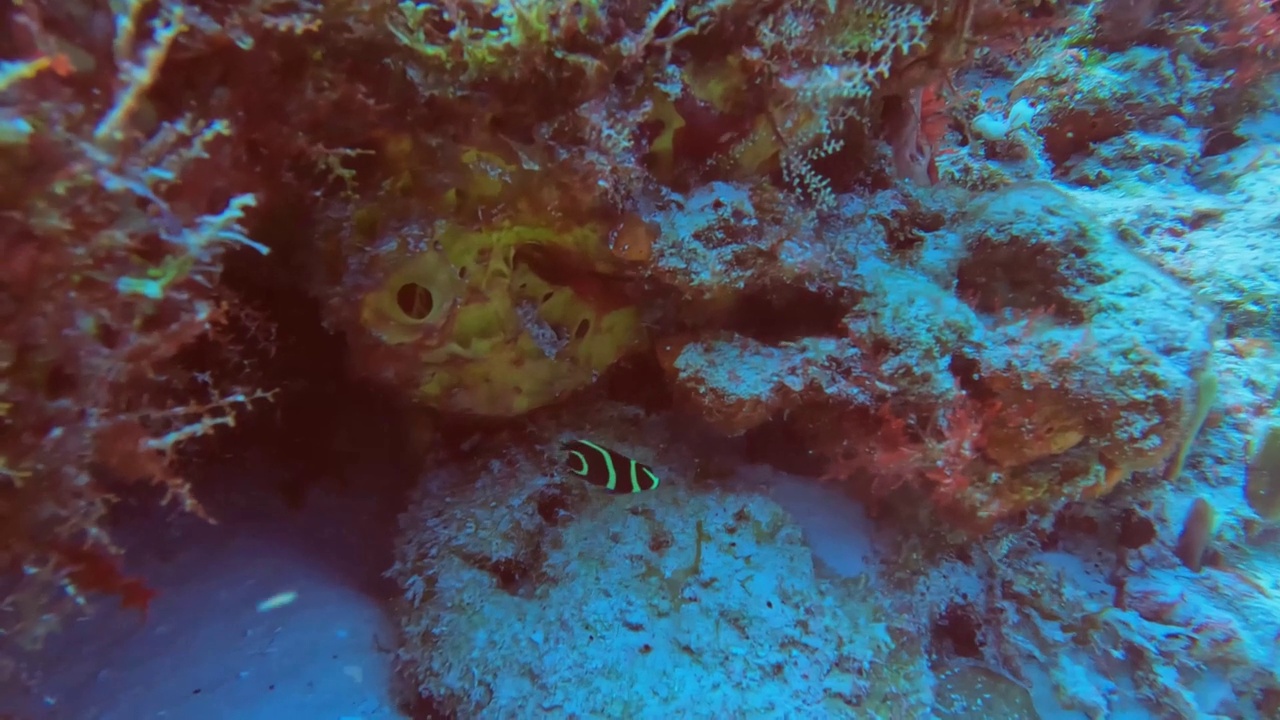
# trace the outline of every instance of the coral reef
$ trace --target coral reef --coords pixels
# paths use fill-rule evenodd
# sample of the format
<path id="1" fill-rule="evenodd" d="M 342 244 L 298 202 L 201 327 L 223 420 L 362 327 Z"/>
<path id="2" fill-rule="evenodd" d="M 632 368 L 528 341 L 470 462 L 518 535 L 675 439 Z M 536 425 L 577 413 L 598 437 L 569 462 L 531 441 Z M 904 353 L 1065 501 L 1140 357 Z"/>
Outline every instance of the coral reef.
<path id="1" fill-rule="evenodd" d="M 782 129 L 777 174 L 762 182 L 730 162 L 680 171 L 678 142 L 645 159 L 659 186 L 630 185 L 623 284 L 652 334 L 656 365 L 677 415 L 761 461 L 825 476 L 830 489 L 859 497 L 878 520 L 878 571 L 820 586 L 883 626 L 886 642 L 849 694 L 822 706 L 825 713 L 953 717 L 997 707 L 1009 717 L 1267 717 L 1277 698 L 1269 640 L 1277 614 L 1268 560 L 1275 361 L 1268 341 L 1276 280 L 1260 250 L 1275 234 L 1259 225 L 1273 163 L 1265 148 L 1274 119 L 1256 119 L 1268 54 L 1249 56 L 1230 33 L 1242 17 L 1259 17 L 1249 3 L 1174 13 L 1157 4 L 1102 2 L 1021 15 L 1005 3 L 943 4 L 932 15 L 929 34 L 850 108 L 808 128 L 835 141 L 795 154 Z M 666 617 L 661 578 L 684 578 L 678 566 L 637 587 L 635 562 L 658 562 L 666 543 L 606 561 L 598 544 L 568 542 L 570 529 L 608 517 L 609 552 L 635 542 L 646 518 L 682 517 L 685 557 L 711 558 L 703 498 L 761 489 L 732 471 L 708 479 L 680 459 L 694 444 L 669 440 L 669 430 L 637 427 L 614 412 L 579 427 L 640 454 L 673 479 L 626 508 L 574 485 L 551 493 L 556 458 L 510 451 L 514 463 L 426 477 L 403 534 L 408 553 L 393 573 L 418 605 L 407 613 L 408 671 L 421 691 L 452 709 L 501 700 L 504 692 L 571 701 L 527 659 L 509 659 L 533 684 L 467 680 L 459 668 L 474 665 L 476 629 L 429 588 L 450 577 L 449 599 L 464 590 L 494 596 L 521 627 L 545 628 L 544 618 L 599 602 L 619 603 L 612 626 L 648 628 Z M 719 585 L 684 594 L 708 613 L 755 611 L 749 596 L 711 600 Z M 722 708 L 727 714 L 756 712 L 763 691 Z M 562 558 L 589 552 L 592 581 Z M 456 550 L 502 538 L 500 551 Z M 566 430 L 544 421 L 544 444 Z M 756 142 L 738 158 L 755 158 L 770 145 Z M 683 45 L 677 43 L 662 55 L 677 65 Z M 553 519 L 536 511 L 555 496 Z M 573 591 L 609 600 L 566 600 Z"/>
<path id="2" fill-rule="evenodd" d="M 904 486 L 934 495 L 956 521 L 979 530 L 1041 502 L 1102 495 L 1136 470 L 1153 468 L 1170 456 L 1185 435 L 1188 416 L 1195 412 L 1194 379 L 1208 361 L 1214 315 L 1185 288 L 1140 261 L 1068 194 L 1047 185 L 1028 185 L 975 197 L 964 219 L 921 239 L 905 256 L 890 245 L 892 223 L 873 208 L 862 213 L 857 254 L 845 252 L 824 271 L 843 268 L 851 301 L 837 337 L 810 337 L 778 347 L 750 341 L 700 341 L 682 347 L 668 365 L 680 397 L 700 415 L 734 435 L 786 414 L 788 422 L 807 424 L 808 452 L 828 456 L 836 476 L 868 476 L 877 496 Z M 703 247 L 692 237 L 679 246 L 695 259 Z"/>
<path id="3" fill-rule="evenodd" d="M 202 514 L 183 462 L 205 437 L 274 394 L 271 382 L 309 362 L 403 401 L 388 413 L 432 460 L 404 514 L 396 567 L 406 695 L 449 715 L 866 717 L 1274 717 L 1280 709 L 1273 640 L 1280 625 L 1275 549 L 1280 255 L 1276 251 L 1278 13 L 1262 0 L 1208 2 L 972 0 L 686 1 L 139 0 L 26 1 L 4 9 L 17 41 L 0 62 L 0 561 L 12 599 L 0 605 L 3 636 L 31 646 L 101 592 L 145 611 L 151 590 L 116 558 L 109 508 L 148 480 L 186 511 Z M 601 495 L 560 467 L 559 440 L 599 441 L 656 469 L 661 487 L 624 498 Z M 871 518 L 807 525 L 814 510 L 784 506 L 783 481 L 855 501 Z M 321 349 L 280 360 L 264 326 L 293 324 L 311 302 Z M 349 401 L 330 378 L 259 429 Z M 865 548 L 867 568 L 840 572 L 819 547 Z M 292 427 L 296 446 L 325 442 Z"/>
<path id="4" fill-rule="evenodd" d="M 802 195 L 828 206 L 834 197 L 830 182 L 812 164 L 844 147 L 846 126 L 866 140 L 873 91 L 893 69 L 925 51 L 929 14 L 912 4 L 876 3 L 840 6 L 814 2 L 768 9 L 730 3 L 578 4 L 563 7 L 516 2 L 449 6 L 409 3 L 387 8 L 384 25 L 353 24 L 351 32 L 365 41 L 395 39 L 400 77 L 380 78 L 433 101 L 419 125 L 344 141 L 379 157 L 359 178 L 360 187 L 333 197 L 333 222 L 321 223 L 327 251 L 308 255 L 310 290 L 325 300 L 328 324 L 348 335 L 363 371 L 402 387 L 430 407 L 485 416 L 517 415 L 563 398 L 627 355 L 646 346 L 638 320 L 688 310 L 688 302 L 657 303 L 635 283 L 661 277 L 665 245 L 670 223 L 688 223 L 673 191 L 697 188 L 723 222 L 733 223 L 732 210 L 719 207 L 745 190 L 714 182 L 733 178 L 751 186 L 778 217 L 803 210 Z M 446 274 L 467 275 L 461 280 L 401 297 L 405 272 L 424 273 L 440 284 Z M 427 318 L 407 317 L 424 300 L 434 309 Z M 754 253 L 735 259 L 744 270 L 764 257 Z M 722 288 L 727 278 L 707 278 L 706 288 Z M 389 120 L 371 108 L 371 123 Z M 769 228 L 782 245 L 785 230 Z M 778 183 L 761 184 L 776 169 Z"/>

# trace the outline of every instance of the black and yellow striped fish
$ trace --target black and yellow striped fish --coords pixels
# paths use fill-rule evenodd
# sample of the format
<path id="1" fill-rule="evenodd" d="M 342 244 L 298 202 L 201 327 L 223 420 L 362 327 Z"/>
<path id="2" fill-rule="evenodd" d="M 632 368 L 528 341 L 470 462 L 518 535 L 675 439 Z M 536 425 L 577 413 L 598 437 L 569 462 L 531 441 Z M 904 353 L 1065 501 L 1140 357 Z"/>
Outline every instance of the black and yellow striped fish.
<path id="1" fill-rule="evenodd" d="M 563 448 L 568 451 L 567 463 L 570 470 L 590 483 L 604 488 L 611 493 L 634 493 L 658 488 L 659 477 L 647 466 L 629 457 L 586 440 L 575 440 L 563 443 Z"/>

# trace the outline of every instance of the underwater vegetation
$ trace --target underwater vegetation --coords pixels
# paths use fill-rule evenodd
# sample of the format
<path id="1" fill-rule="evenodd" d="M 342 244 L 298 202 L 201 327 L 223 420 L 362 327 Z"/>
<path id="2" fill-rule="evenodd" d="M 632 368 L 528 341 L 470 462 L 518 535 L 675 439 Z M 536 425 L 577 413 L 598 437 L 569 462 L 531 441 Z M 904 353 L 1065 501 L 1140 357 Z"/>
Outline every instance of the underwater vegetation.
<path id="1" fill-rule="evenodd" d="M 328 404 L 305 374 L 333 368 L 392 397 L 425 468 L 404 506 L 395 565 L 400 668 L 410 700 L 443 716 L 816 717 L 966 717 L 985 701 L 1009 717 L 1274 717 L 1280 710 L 1275 638 L 1280 629 L 1280 423 L 1278 192 L 1280 185 L 1280 10 L 1265 0 L 616 0 L 28 0 L 6 6 L 0 72 L 0 596 L 0 673 L 68 621 L 109 600 L 144 612 L 153 594 L 114 537 L 112 507 L 122 498 L 167 504 L 207 519 L 193 478 L 213 452 L 234 452 L 277 417 Z M 779 482 L 848 500 L 821 533 L 770 491 Z M 867 550 L 860 569 L 841 571 L 817 549 L 825 542 Z M 299 307 L 335 342 L 298 350 Z"/>

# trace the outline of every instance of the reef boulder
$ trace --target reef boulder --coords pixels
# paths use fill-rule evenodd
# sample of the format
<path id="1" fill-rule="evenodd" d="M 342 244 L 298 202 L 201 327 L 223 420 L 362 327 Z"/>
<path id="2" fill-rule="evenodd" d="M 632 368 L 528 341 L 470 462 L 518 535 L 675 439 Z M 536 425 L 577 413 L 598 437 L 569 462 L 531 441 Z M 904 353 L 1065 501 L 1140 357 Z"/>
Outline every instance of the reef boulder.
<path id="1" fill-rule="evenodd" d="M 652 463 L 658 474 L 679 479 L 654 492 L 610 496 L 557 469 L 559 459 L 538 448 L 480 460 L 468 471 L 451 470 L 424 478 L 413 506 L 404 515 L 397 561 L 390 574 L 405 592 L 400 611 L 404 642 L 400 654 L 403 674 L 440 709 L 460 715 L 526 716 L 531 712 L 567 717 L 855 717 L 853 709 L 867 692 L 867 670 L 890 640 L 883 626 L 850 616 L 825 581 L 815 576 L 813 556 L 790 517 L 775 503 L 760 494 L 698 490 L 688 486 L 689 468 Z M 645 448 L 608 441 L 610 445 L 651 463 Z"/>

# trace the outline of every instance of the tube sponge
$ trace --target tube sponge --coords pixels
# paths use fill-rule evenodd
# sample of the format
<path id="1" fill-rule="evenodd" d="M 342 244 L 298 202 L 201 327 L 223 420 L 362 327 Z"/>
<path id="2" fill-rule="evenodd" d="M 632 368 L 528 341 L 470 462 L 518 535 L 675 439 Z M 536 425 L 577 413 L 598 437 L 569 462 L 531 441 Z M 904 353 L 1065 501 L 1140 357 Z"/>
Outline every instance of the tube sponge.
<path id="1" fill-rule="evenodd" d="M 1166 470 L 1165 479 L 1169 481 L 1176 480 L 1181 473 L 1194 442 L 1203 426 L 1217 397 L 1218 391 L 1218 377 L 1210 364 L 1198 375 L 1193 409 L 1193 413 L 1190 417 L 1185 435 L 1173 460 Z"/>
<path id="2" fill-rule="evenodd" d="M 1263 519 L 1274 522 L 1280 519 L 1280 425 L 1271 425 L 1265 433 L 1259 448 L 1250 461 L 1246 470 L 1245 495 L 1249 506 Z"/>
<path id="3" fill-rule="evenodd" d="M 1202 570 L 1207 550 L 1216 530 L 1217 514 L 1212 505 L 1202 497 L 1196 497 L 1188 511 L 1175 550 L 1175 554 L 1186 568 L 1198 573 Z"/>

